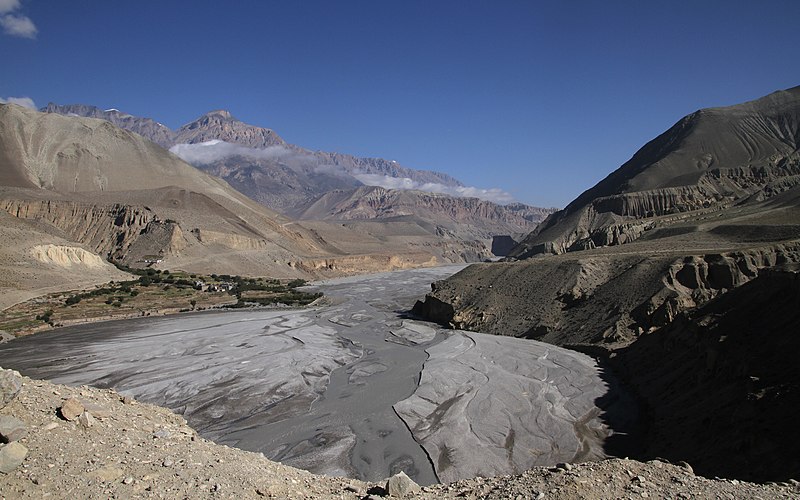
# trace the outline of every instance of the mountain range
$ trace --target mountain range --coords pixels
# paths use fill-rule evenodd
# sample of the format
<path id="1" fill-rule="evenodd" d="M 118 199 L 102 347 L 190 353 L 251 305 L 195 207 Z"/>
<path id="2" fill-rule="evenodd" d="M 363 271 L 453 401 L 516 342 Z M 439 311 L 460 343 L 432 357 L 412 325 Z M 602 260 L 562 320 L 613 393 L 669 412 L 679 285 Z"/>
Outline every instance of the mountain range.
<path id="1" fill-rule="evenodd" d="M 462 183 L 449 175 L 438 172 L 410 169 L 394 161 L 377 158 L 366 158 L 332 152 L 313 151 L 287 143 L 273 130 L 243 123 L 224 110 L 212 111 L 174 131 L 152 119 L 132 116 L 114 109 L 104 110 L 88 105 L 58 105 L 51 103 L 41 111 L 65 115 L 99 118 L 136 133 L 174 152 L 195 166 L 224 179 L 248 196 L 276 210 L 285 210 L 300 202 L 304 203 L 333 189 L 344 189 L 365 185 L 357 177 L 377 179 L 407 179 L 411 186 L 432 185 L 446 187 L 463 187 Z"/>
<path id="2" fill-rule="evenodd" d="M 441 263 L 475 261 L 491 257 L 489 225 L 498 223 L 487 216 L 484 225 L 470 230 L 470 224 L 457 221 L 458 213 L 442 214 L 438 221 L 412 215 L 373 220 L 317 221 L 296 221 L 270 209 L 240 193 L 223 180 L 195 168 L 167 150 L 136 133 L 121 129 L 107 120 L 38 112 L 10 104 L 0 105 L 0 238 L 0 287 L 4 292 L 3 305 L 50 290 L 107 281 L 122 276 L 107 260 L 133 266 L 143 266 L 148 261 L 159 260 L 162 267 L 198 272 L 308 278 L 377 271 Z M 522 218 L 512 219 L 501 229 L 511 231 L 536 223 Z M 243 135 L 266 140 L 273 135 L 259 131 Z"/>

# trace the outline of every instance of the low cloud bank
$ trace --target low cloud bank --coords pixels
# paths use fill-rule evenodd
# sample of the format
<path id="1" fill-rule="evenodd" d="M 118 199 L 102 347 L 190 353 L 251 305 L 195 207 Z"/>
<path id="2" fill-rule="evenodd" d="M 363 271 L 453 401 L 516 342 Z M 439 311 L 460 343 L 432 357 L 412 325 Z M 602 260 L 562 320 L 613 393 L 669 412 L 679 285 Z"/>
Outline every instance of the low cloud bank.
<path id="1" fill-rule="evenodd" d="M 507 204 L 515 201 L 515 199 L 510 193 L 498 188 L 492 188 L 486 189 L 468 186 L 448 186 L 437 183 L 420 183 L 408 178 L 401 178 L 388 176 L 379 174 L 361 173 L 357 173 L 353 176 L 366 185 L 378 186 L 390 189 L 397 189 L 414 190 L 438 193 L 459 197 L 472 197 L 500 204 Z"/>
<path id="2" fill-rule="evenodd" d="M 178 156 L 185 161 L 191 164 L 207 165 L 232 156 L 241 156 L 256 159 L 270 160 L 282 158 L 294 154 L 290 150 L 281 146 L 273 146 L 263 149 L 257 149 L 218 140 L 214 140 L 196 144 L 178 144 L 170 148 L 170 151 Z"/>
<path id="3" fill-rule="evenodd" d="M 35 103 L 32 98 L 26 97 L 9 97 L 7 98 L 0 98 L 0 104 L 5 104 L 7 103 L 19 105 L 30 109 L 37 110 Z"/>

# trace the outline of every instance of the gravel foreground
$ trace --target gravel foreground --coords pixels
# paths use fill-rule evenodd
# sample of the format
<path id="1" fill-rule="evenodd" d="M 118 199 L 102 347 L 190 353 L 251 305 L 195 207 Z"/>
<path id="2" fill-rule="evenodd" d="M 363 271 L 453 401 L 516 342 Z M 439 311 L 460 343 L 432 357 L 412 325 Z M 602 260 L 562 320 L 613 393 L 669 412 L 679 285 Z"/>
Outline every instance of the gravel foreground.
<path id="1" fill-rule="evenodd" d="M 5 377 L 0 412 L 0 439 L 11 442 L 0 447 L 0 468 L 9 466 L 4 460 L 22 447 L 27 451 L 22 462 L 7 473 L 0 472 L 0 497 L 4 499 L 33 498 L 357 498 L 388 496 L 386 482 L 368 483 L 350 479 L 319 476 L 267 460 L 262 455 L 215 444 L 198 436 L 181 417 L 166 409 L 125 398 L 113 391 L 86 387 L 74 388 L 17 376 L 14 371 L 0 370 Z M 644 463 L 625 459 L 612 459 L 599 462 L 535 468 L 520 475 L 475 479 L 417 489 L 413 483 L 406 498 L 534 498 L 539 499 L 608 498 L 800 498 L 798 482 L 760 485 L 732 480 L 715 480 L 695 476 L 688 465 L 679 466 L 657 461 Z M 14 418 L 21 421 L 24 429 L 10 425 Z"/>

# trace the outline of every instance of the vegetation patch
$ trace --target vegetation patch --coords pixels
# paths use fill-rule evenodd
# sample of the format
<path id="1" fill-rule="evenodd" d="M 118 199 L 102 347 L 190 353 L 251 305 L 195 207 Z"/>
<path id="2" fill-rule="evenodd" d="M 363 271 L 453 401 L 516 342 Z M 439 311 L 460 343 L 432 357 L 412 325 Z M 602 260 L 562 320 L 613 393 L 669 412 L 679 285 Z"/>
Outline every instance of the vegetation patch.
<path id="1" fill-rule="evenodd" d="M 179 271 L 160 270 L 152 268 L 137 269 L 117 264 L 118 268 L 135 276 L 132 280 L 106 283 L 92 289 L 57 293 L 35 298 L 0 312 L 0 329 L 18 336 L 29 334 L 52 328 L 93 321 L 159 315 L 217 308 L 274 307 L 304 307 L 323 295 L 319 293 L 310 293 L 297 289 L 307 283 L 303 280 L 283 280 L 221 274 L 204 275 Z"/>

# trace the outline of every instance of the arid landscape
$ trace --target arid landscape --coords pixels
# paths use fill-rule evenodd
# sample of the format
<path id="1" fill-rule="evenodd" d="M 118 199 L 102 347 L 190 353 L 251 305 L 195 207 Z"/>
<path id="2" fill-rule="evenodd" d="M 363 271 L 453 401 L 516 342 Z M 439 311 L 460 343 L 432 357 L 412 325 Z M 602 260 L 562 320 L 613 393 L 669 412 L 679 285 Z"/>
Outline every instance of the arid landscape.
<path id="1" fill-rule="evenodd" d="M 176 3 L 48 5 L 37 0 L 0 0 L 0 37 L 7 71 L 0 83 L 0 498 L 487 498 L 491 499 L 800 498 L 800 439 L 791 425 L 800 403 L 800 86 L 789 48 L 797 46 L 797 4 L 780 0 L 752 9 L 715 0 L 695 5 L 494 2 L 270 2 L 222 6 L 199 0 L 189 9 Z"/>
<path id="2" fill-rule="evenodd" d="M 800 249 L 800 157 L 797 150 L 800 92 L 792 88 L 740 106 L 697 112 L 643 148 L 633 159 L 563 210 L 552 214 L 501 262 L 333 280 L 311 289 L 309 310 L 214 312 L 170 319 L 146 318 L 68 328 L 9 342 L 0 349 L 4 365 L 53 382 L 107 388 L 180 412 L 203 438 L 257 452 L 266 457 L 317 473 L 376 481 L 402 472 L 423 486 L 524 472 L 536 466 L 558 466 L 556 474 L 575 471 L 572 464 L 622 455 L 689 463 L 694 473 L 738 481 L 788 481 L 799 465 L 786 446 L 792 439 L 776 432 L 797 405 L 795 362 Z M 364 190 L 359 196 L 336 191 L 314 221 L 297 223 L 260 205 L 137 137 L 96 120 L 34 113 L 5 105 L 6 131 L 30 125 L 71 135 L 74 127 L 95 127 L 93 137 L 117 134 L 139 154 L 162 155 L 161 168 L 185 170 L 184 188 L 165 186 L 137 192 L 113 190 L 117 164 L 91 159 L 103 181 L 77 194 L 85 161 L 59 153 L 64 144 L 47 135 L 52 154 L 68 167 L 34 171 L 31 162 L 6 162 L 6 213 L 7 253 L 9 304 L 50 290 L 52 295 L 5 308 L 6 323 L 16 335 L 109 318 L 145 317 L 154 302 L 168 313 L 212 308 L 249 301 L 263 305 L 248 290 L 272 290 L 273 301 L 285 300 L 281 281 L 155 270 L 169 262 L 191 270 L 230 269 L 209 256 L 230 257 L 235 248 L 251 257 L 281 250 L 287 256 L 257 269 L 284 276 L 316 277 L 439 264 L 442 254 L 420 259 L 345 254 L 325 260 L 333 245 L 321 235 L 329 220 L 348 206 L 356 212 L 339 220 L 363 221 L 374 229 L 350 241 L 359 246 L 385 228 L 374 200 L 386 200 L 387 191 Z M 73 293 L 75 275 L 101 284 L 115 277 L 120 285 Z M 726 125 L 713 133 L 719 149 L 693 150 L 719 121 Z M 300 249 L 326 263 L 318 267 L 289 256 Z M 108 425 L 103 408 L 80 427 Z M 368 492 L 365 483 L 336 483 L 347 492 Z M 25 486 L 27 470 L 16 475 L 18 493 L 35 494 Z M 644 492 L 648 479 L 636 479 L 625 488 Z M 427 208 L 452 214 L 453 200 Z M 514 483 L 489 482 L 490 490 L 521 487 Z M 176 304 L 170 309 L 167 291 L 181 288 Z M 417 316 L 456 330 L 436 328 L 410 318 Z M 688 167 L 673 157 L 703 157 Z M 458 262 L 484 256 L 478 252 L 450 260 Z M 357 258 L 364 268 L 337 264 Z M 661 462 L 648 462 L 644 470 L 663 469 Z M 152 473 L 126 483 L 144 485 Z M 414 207 L 415 218 L 436 218 Z M 659 169 L 672 160 L 669 178 Z M 434 280 L 430 294 L 412 306 Z M 53 290 L 35 287 L 46 278 Z M 112 476 L 130 478 L 117 466 Z M 15 277 L 24 268 L 29 282 Z"/>

